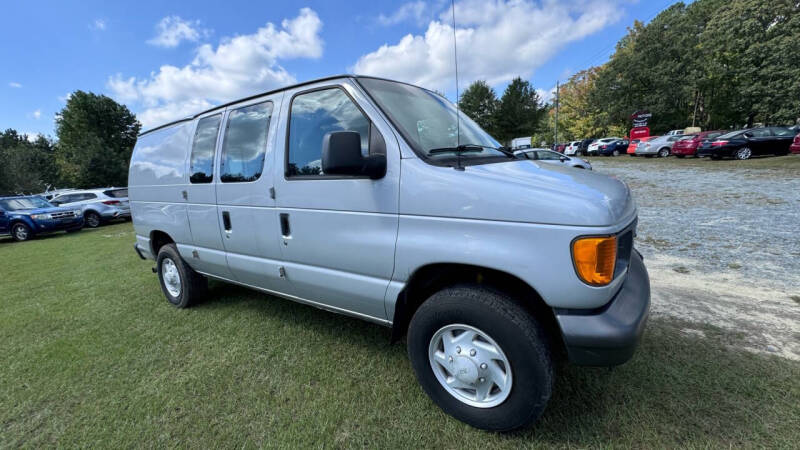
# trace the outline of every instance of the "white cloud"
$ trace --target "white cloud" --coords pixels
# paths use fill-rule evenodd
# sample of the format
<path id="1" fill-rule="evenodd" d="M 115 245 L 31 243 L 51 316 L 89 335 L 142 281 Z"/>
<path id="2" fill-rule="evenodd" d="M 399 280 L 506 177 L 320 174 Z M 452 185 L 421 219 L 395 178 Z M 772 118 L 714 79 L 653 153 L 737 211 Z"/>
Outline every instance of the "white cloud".
<path id="1" fill-rule="evenodd" d="M 386 26 L 396 25 L 397 24 L 408 20 L 412 20 L 419 25 L 424 25 L 424 23 L 427 18 L 428 7 L 424 1 L 415 1 L 404 4 L 390 15 L 380 14 L 377 19 L 379 24 Z"/>
<path id="2" fill-rule="evenodd" d="M 30 114 L 31 117 L 37 120 L 40 119 L 42 112 L 41 114 L 41 110 L 37 109 Z"/>
<path id="3" fill-rule="evenodd" d="M 37 132 L 25 132 L 21 134 L 24 134 L 28 142 L 34 143 L 40 136 L 45 136 L 41 133 Z"/>
<path id="4" fill-rule="evenodd" d="M 182 67 L 167 65 L 162 66 L 148 77 L 125 77 L 119 74 L 108 78 L 107 86 L 116 100 L 142 106 L 137 116 L 146 128 L 197 112 L 214 104 L 242 97 L 292 83 L 297 80 L 278 63 L 283 60 L 295 58 L 317 58 L 322 55 L 323 43 L 319 35 L 323 23 L 314 11 L 304 7 L 295 18 L 282 20 L 280 28 L 269 22 L 252 34 L 241 35 L 230 38 L 223 38 L 216 48 L 209 44 L 198 46 L 194 61 Z"/>
<path id="5" fill-rule="evenodd" d="M 58 99 L 60 102 L 65 103 L 71 98 L 72 94 L 73 93 L 69 92 L 62 96 L 59 96 Z"/>
<path id="6" fill-rule="evenodd" d="M 179 45 L 181 41 L 188 41 L 195 42 L 209 34 L 208 30 L 200 28 L 200 21 L 190 21 L 184 20 L 178 16 L 166 16 L 156 25 L 157 35 L 146 42 L 149 44 L 167 48 L 173 48 Z"/>
<path id="7" fill-rule="evenodd" d="M 517 76 L 528 77 L 569 43 L 597 32 L 620 19 L 622 12 L 620 0 L 577 0 L 567 1 L 545 0 L 540 3 L 527 0 L 464 0 L 456 3 L 456 10 L 459 82 L 463 87 L 475 80 L 484 78 L 491 86 L 506 82 Z M 433 89 L 446 90 L 454 86 L 454 73 L 453 32 L 450 7 L 440 11 L 439 19 L 431 21 L 423 35 L 408 34 L 395 44 L 386 44 L 374 51 L 360 57 L 353 67 L 354 73 L 380 76 L 409 82 Z"/>
<path id="8" fill-rule="evenodd" d="M 90 26 L 91 29 L 102 31 L 106 29 L 106 21 L 103 19 L 95 19 L 93 23 Z"/>
<path id="9" fill-rule="evenodd" d="M 22 88 L 22 84 L 21 84 L 17 82 L 10 82 L 8 83 L 9 87 L 16 88 Z"/>

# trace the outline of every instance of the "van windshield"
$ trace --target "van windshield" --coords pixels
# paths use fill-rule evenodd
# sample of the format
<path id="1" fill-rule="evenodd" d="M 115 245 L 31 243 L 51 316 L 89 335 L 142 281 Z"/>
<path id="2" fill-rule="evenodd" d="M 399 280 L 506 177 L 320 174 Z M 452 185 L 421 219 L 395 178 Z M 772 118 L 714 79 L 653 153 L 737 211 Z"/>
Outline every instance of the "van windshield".
<path id="1" fill-rule="evenodd" d="M 389 117 L 404 137 L 415 150 L 433 162 L 446 162 L 460 156 L 464 164 L 473 164 L 485 162 L 508 160 L 510 155 L 498 149 L 501 145 L 466 115 L 457 111 L 455 105 L 436 93 L 407 84 L 371 78 L 358 78 L 361 84 Z"/>

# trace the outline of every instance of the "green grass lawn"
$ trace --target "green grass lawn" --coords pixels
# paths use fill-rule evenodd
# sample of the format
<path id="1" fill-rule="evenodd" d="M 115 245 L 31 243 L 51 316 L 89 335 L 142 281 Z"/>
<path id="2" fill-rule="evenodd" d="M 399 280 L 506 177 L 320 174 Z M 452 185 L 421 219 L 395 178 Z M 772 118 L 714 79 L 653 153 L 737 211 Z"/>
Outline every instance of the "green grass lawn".
<path id="1" fill-rule="evenodd" d="M 59 234 L 25 243 L 0 242 L 0 447 L 202 447 L 317 446 L 483 448 L 558 447 L 796 447 L 800 441 L 800 363 L 750 353 L 726 346 L 727 335 L 709 328 L 703 340 L 681 334 L 682 323 L 651 320 L 639 351 L 631 362 L 614 370 L 562 367 L 553 401 L 535 428 L 503 436 L 473 429 L 443 414 L 417 385 L 402 344 L 389 345 L 388 329 L 229 285 L 212 283 L 210 300 L 184 311 L 168 306 L 151 271 L 152 262 L 139 260 L 132 250 L 133 230 L 127 223 L 69 235 Z"/>

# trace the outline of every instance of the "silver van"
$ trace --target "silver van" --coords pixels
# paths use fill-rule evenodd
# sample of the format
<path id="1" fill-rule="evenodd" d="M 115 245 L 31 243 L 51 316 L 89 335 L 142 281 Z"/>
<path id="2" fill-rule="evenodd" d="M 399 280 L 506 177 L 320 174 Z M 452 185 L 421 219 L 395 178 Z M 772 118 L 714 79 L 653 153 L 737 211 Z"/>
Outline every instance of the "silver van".
<path id="1" fill-rule="evenodd" d="M 162 291 L 170 303 L 182 309 L 205 296 L 208 278 L 236 284 L 391 327 L 393 340 L 405 340 L 417 379 L 430 398 L 449 414 L 473 426 L 490 430 L 510 430 L 531 424 L 541 415 L 553 392 L 555 362 L 563 355 L 575 364 L 609 366 L 625 363 L 633 354 L 648 317 L 650 294 L 648 274 L 633 244 L 638 212 L 628 187 L 619 180 L 589 171 L 518 159 L 439 94 L 412 85 L 373 77 L 337 76 L 299 84 L 236 101 L 142 133 L 133 152 L 129 174 L 129 195 L 139 257 L 154 259 Z"/>

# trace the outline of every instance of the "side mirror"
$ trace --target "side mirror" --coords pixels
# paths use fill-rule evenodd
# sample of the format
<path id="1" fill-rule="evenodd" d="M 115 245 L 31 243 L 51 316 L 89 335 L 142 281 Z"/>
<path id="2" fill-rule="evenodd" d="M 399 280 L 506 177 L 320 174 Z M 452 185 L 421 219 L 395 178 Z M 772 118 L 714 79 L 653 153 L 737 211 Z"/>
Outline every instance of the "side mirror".
<path id="1" fill-rule="evenodd" d="M 561 162 L 564 162 L 568 160 L 568 158 L 564 156 L 562 156 L 559 158 Z"/>
<path id="2" fill-rule="evenodd" d="M 385 155 L 379 154 L 363 156 L 361 152 L 361 140 L 359 132 L 349 131 L 339 131 L 326 134 L 323 139 L 322 154 L 322 170 L 325 175 L 340 175 L 367 176 L 372 179 L 379 179 L 386 175 L 387 163 Z"/>

